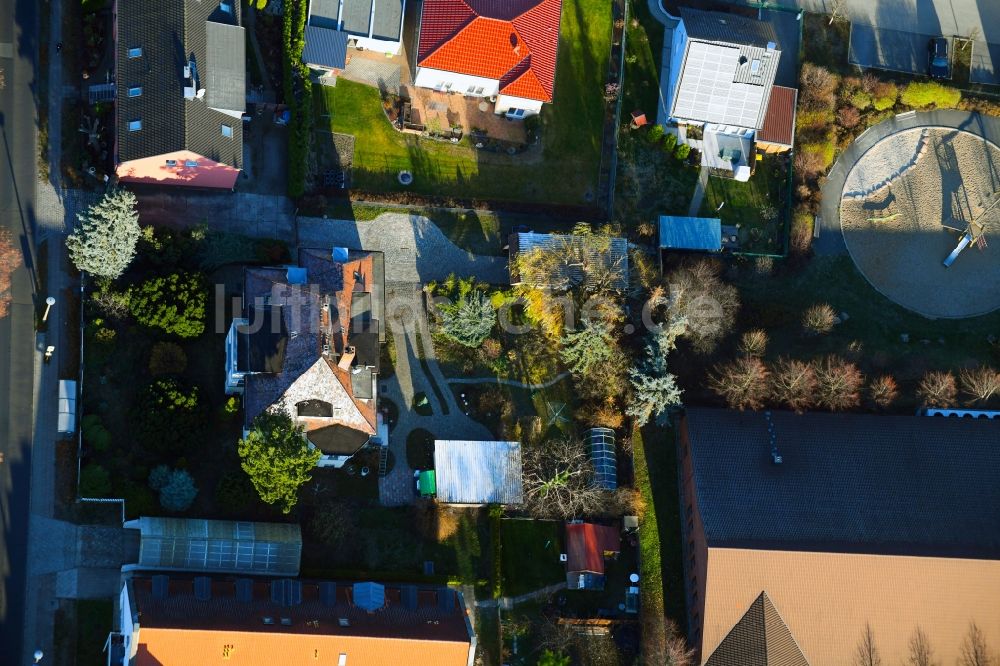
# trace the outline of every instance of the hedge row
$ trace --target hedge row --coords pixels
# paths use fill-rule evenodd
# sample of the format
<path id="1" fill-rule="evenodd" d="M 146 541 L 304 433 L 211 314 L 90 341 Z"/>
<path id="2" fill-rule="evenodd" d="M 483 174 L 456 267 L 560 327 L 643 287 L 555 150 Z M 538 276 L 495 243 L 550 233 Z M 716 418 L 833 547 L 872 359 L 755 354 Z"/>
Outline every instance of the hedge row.
<path id="1" fill-rule="evenodd" d="M 284 83 L 284 100 L 291 113 L 289 126 L 287 190 L 288 197 L 299 198 L 305 193 L 313 125 L 313 115 L 312 84 L 309 77 L 309 70 L 302 60 L 305 39 L 304 34 L 308 11 L 308 0 L 286 0 L 283 23 Z"/>

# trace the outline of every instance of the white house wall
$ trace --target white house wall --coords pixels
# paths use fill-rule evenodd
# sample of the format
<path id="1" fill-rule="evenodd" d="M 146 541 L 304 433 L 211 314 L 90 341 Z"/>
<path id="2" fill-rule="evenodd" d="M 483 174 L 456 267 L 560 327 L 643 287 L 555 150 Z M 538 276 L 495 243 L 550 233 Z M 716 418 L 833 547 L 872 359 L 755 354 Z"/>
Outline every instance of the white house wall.
<path id="1" fill-rule="evenodd" d="M 414 82 L 416 86 L 466 95 L 472 95 L 484 97 L 490 97 L 498 94 L 499 80 L 456 73 L 419 66 Z M 483 93 L 469 93 L 470 86 L 473 90 L 483 87 Z M 446 87 L 450 83 L 450 88 Z"/>
<path id="2" fill-rule="evenodd" d="M 364 49 L 380 53 L 386 53 L 394 55 L 398 55 L 401 48 L 401 41 L 394 41 L 382 40 L 374 38 L 352 35 L 351 39 L 355 41 L 357 46 Z"/>
<path id="3" fill-rule="evenodd" d="M 499 95 L 495 105 L 495 113 L 500 114 L 505 114 L 510 109 L 523 109 L 525 112 L 524 117 L 540 114 L 544 102 L 536 100 L 505 95 Z"/>

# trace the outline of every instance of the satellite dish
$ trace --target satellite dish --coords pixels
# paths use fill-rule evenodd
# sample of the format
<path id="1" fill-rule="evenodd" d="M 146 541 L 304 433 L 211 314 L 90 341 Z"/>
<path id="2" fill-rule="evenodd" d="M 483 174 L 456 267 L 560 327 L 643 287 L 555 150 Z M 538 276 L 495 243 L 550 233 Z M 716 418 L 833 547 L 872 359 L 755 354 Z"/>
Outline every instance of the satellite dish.
<path id="1" fill-rule="evenodd" d="M 195 96 L 199 99 L 203 99 L 206 91 L 204 88 L 199 88 Z"/>

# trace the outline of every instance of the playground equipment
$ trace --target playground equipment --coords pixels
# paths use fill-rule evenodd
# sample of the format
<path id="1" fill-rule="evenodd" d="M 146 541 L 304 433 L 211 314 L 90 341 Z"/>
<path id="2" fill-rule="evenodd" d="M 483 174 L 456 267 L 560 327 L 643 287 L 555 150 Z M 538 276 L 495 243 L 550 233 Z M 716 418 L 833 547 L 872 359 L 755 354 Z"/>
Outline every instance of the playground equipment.
<path id="1" fill-rule="evenodd" d="M 971 220 L 965 228 L 956 227 L 945 223 L 945 227 L 959 232 L 960 237 L 957 245 L 944 261 L 943 265 L 947 268 L 951 266 L 964 249 L 974 244 L 982 251 L 986 249 L 987 245 L 985 231 L 989 222 L 983 220 L 1000 202 L 1000 191 L 993 193 L 994 200 L 981 214 Z"/>

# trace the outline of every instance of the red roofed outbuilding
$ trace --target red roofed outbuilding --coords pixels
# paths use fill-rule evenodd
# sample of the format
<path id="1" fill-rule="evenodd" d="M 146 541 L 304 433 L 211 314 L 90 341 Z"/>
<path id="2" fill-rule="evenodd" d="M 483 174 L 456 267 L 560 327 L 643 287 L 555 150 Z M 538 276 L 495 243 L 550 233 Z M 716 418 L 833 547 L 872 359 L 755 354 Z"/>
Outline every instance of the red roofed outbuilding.
<path id="1" fill-rule="evenodd" d="M 620 534 L 616 528 L 588 523 L 575 522 L 566 524 L 567 572 L 567 585 L 569 589 L 579 589 L 600 590 L 604 589 L 605 579 L 605 560 L 617 557 L 620 552 Z"/>
<path id="2" fill-rule="evenodd" d="M 453 92 L 476 97 L 496 97 L 495 112 L 514 118 L 522 118 L 539 113 L 543 104 L 553 100 L 562 0 L 425 0 L 422 6 L 414 85 L 445 92 Z"/>

